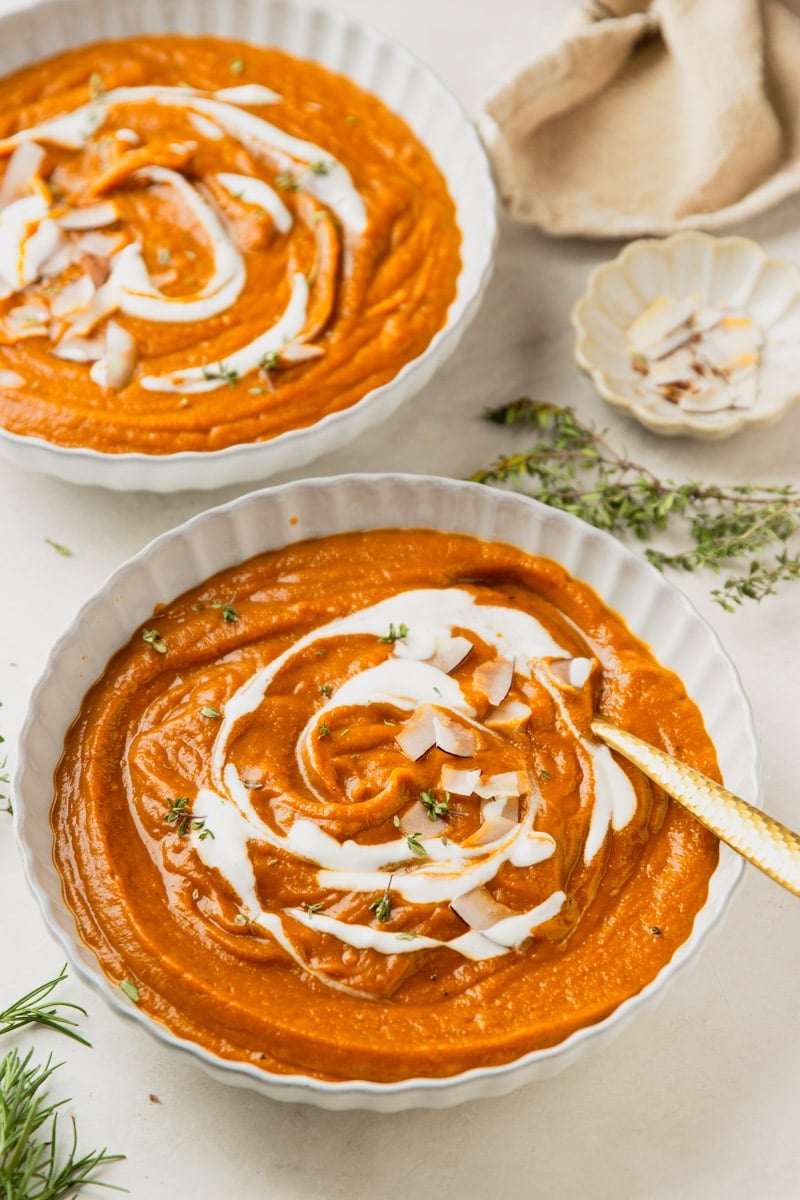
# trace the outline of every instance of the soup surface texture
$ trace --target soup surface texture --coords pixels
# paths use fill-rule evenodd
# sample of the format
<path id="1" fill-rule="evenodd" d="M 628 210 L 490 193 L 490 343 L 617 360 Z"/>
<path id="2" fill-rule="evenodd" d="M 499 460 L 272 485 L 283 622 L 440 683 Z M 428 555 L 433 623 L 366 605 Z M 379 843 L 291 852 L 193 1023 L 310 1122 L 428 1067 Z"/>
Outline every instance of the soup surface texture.
<path id="1" fill-rule="evenodd" d="M 12 432 L 111 453 L 205 451 L 273 438 L 351 406 L 419 355 L 445 323 L 460 268 L 460 237 L 446 183 L 428 152 L 403 121 L 378 100 L 341 76 L 277 50 L 222 39 L 152 36 L 81 47 L 20 71 L 0 83 L 0 424 Z"/>
<path id="2" fill-rule="evenodd" d="M 552 561 L 467 537 L 425 530 L 382 530 L 307 541 L 250 559 L 164 606 L 120 649 L 84 699 L 57 773 L 53 818 L 57 863 L 82 936 L 113 981 L 134 983 L 141 1008 L 174 1032 L 228 1058 L 280 1073 L 390 1081 L 503 1063 L 600 1020 L 653 979 L 690 933 L 718 858 L 718 844 L 693 819 L 593 738 L 589 723 L 597 712 L 716 776 L 716 759 L 700 715 L 681 684 L 589 589 Z"/>

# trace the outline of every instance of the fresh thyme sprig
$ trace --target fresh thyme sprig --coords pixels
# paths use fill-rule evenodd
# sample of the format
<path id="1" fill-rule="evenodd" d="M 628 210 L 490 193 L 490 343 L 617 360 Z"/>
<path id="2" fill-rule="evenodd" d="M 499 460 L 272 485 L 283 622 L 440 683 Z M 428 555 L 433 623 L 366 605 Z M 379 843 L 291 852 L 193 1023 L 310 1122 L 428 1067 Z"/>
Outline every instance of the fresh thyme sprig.
<path id="1" fill-rule="evenodd" d="M 437 797 L 433 787 L 421 792 L 419 798 L 421 803 L 425 809 L 430 820 L 435 821 L 447 816 L 450 811 L 449 807 L 450 795 L 446 790 L 441 798 Z"/>
<path id="2" fill-rule="evenodd" d="M 671 554 L 649 547 L 644 554 L 659 570 L 668 567 L 689 571 L 704 568 L 727 575 L 721 587 L 712 590 L 711 597 L 729 613 L 749 599 L 758 600 L 775 593 L 780 583 L 800 579 L 800 552 L 794 554 L 787 543 L 800 528 L 800 491 L 789 486 L 717 485 L 691 481 L 679 483 L 661 477 L 613 447 L 603 432 L 580 420 L 573 410 L 526 398 L 485 412 L 486 419 L 499 424 L 532 428 L 540 436 L 527 451 L 501 457 L 492 467 L 475 473 L 472 480 L 488 484 L 512 484 L 544 503 L 567 512 L 613 534 L 627 531 L 646 541 L 682 519 L 691 540 L 688 548 Z"/>
<path id="3" fill-rule="evenodd" d="M 211 830 L 206 826 L 204 817 L 195 817 L 190 806 L 190 798 L 185 796 L 171 798 L 168 802 L 168 807 L 164 815 L 164 821 L 175 826 L 175 831 L 178 837 L 182 838 L 191 832 L 198 832 L 200 840 L 216 837 Z"/>
<path id="4" fill-rule="evenodd" d="M 87 1012 L 80 1006 L 71 1002 L 57 1001 L 47 1004 L 45 1002 L 58 985 L 67 978 L 66 964 L 56 977 L 30 991 L 0 1013 L 0 1036 L 31 1024 L 36 1024 L 53 1029 L 89 1047 L 89 1042 L 77 1032 L 77 1022 L 64 1014 L 64 1009 L 85 1016 Z"/>
<path id="5" fill-rule="evenodd" d="M 385 890 L 380 897 L 370 904 L 370 911 L 374 912 L 378 921 L 383 922 L 387 922 L 391 914 L 392 899 L 391 896 L 391 887 L 393 876 L 391 876 Z"/>
<path id="6" fill-rule="evenodd" d="M 378 641 L 382 643 L 392 644 L 396 641 L 405 639 L 408 636 L 409 630 L 408 626 L 403 623 L 398 624 L 397 628 L 393 623 L 390 623 L 387 634 L 378 637 Z"/>

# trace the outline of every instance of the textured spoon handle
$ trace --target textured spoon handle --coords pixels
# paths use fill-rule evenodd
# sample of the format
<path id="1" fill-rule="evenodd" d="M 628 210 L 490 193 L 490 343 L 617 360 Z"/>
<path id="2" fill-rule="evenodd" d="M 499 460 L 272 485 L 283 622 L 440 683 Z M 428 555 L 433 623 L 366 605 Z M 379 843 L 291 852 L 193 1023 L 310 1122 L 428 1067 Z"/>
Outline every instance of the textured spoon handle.
<path id="1" fill-rule="evenodd" d="M 633 763 L 662 789 L 686 808 L 704 825 L 744 857 L 794 894 L 800 897 L 800 836 L 779 822 L 728 791 L 718 783 L 637 737 L 599 718 L 592 721 L 592 729 L 596 736 Z"/>

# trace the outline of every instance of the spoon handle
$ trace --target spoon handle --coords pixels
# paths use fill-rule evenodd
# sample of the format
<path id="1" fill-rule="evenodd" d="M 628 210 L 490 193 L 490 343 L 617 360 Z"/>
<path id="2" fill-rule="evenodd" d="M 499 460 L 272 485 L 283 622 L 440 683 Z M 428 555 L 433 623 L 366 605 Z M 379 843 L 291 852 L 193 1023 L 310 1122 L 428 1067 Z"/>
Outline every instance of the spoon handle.
<path id="1" fill-rule="evenodd" d="M 776 820 L 730 792 L 713 780 L 639 738 L 597 717 L 592 723 L 592 729 L 597 737 L 637 766 L 642 772 L 687 809 L 704 825 L 745 858 L 795 895 L 800 897 L 800 836 Z"/>

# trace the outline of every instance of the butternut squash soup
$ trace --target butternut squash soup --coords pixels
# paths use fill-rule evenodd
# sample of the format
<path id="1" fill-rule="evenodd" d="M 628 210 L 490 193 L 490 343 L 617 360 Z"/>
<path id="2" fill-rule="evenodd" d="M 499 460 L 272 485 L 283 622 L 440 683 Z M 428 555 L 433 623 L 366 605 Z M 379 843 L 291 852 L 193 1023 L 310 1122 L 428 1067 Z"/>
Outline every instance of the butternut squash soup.
<path id="1" fill-rule="evenodd" d="M 278 50 L 210 37 L 146 36 L 73 49 L 0 81 L 0 425 L 16 434 L 37 436 L 66 447 L 160 455 L 268 440 L 349 407 L 420 355 L 446 320 L 460 268 L 460 235 L 444 179 L 424 146 L 385 104 L 336 73 Z"/>
<path id="2" fill-rule="evenodd" d="M 395 529 L 328 536 L 257 556 L 158 608 L 112 659 L 85 699 L 58 766 L 53 814 L 57 866 L 81 935 L 112 980 L 167 1029 L 229 1060 L 329 1080 L 442 1077 L 515 1059 L 601 1020 L 652 981 L 690 934 L 718 860 L 716 839 L 592 736 L 590 722 L 599 713 L 715 776 L 717 759 L 699 713 L 681 683 L 593 592 L 555 563 L 509 546 L 436 531 Z"/>

